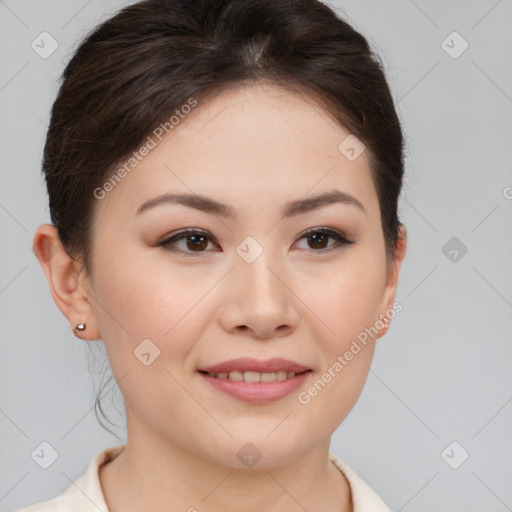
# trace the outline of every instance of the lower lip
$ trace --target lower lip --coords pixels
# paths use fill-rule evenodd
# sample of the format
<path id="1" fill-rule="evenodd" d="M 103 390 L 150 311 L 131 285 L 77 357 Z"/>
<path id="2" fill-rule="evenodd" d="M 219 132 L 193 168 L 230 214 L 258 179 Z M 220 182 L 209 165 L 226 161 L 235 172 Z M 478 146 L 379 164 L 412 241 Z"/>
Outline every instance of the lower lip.
<path id="1" fill-rule="evenodd" d="M 229 379 L 220 379 L 201 372 L 200 374 L 203 378 L 216 389 L 245 402 L 252 403 L 264 403 L 274 401 L 282 398 L 296 391 L 304 382 L 308 377 L 311 372 L 307 371 L 292 378 L 288 378 L 282 381 L 248 383 L 244 381 L 233 381 Z"/>

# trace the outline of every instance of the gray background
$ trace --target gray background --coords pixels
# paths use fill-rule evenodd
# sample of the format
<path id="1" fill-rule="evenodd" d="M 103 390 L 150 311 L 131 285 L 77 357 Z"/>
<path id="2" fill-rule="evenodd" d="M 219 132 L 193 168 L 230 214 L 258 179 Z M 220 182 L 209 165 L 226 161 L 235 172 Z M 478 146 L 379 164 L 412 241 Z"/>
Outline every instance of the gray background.
<path id="1" fill-rule="evenodd" d="M 512 510 L 512 346 L 511 342 L 512 314 L 512 131 L 512 0 L 435 1 L 417 0 L 353 0 L 330 3 L 367 37 L 384 61 L 407 139 L 406 183 L 400 206 L 401 218 L 408 228 L 409 244 L 396 299 L 404 305 L 385 337 L 379 341 L 365 389 L 350 415 L 333 435 L 331 449 L 347 461 L 395 511 L 469 511 L 503 512 Z M 46 193 L 39 169 L 50 108 L 56 93 L 59 74 L 85 32 L 128 2 L 114 1 L 0 0 L 0 133 L 1 176 L 0 199 L 1 247 L 0 286 L 1 343 L 0 374 L 0 510 L 9 511 L 59 494 L 84 471 L 90 459 L 105 447 L 125 442 L 124 429 L 117 429 L 122 441 L 100 428 L 92 409 L 101 374 L 89 375 L 86 342 L 76 339 L 53 302 L 44 275 L 31 249 L 33 232 L 40 223 L 49 222 Z M 31 452 L 45 440 L 58 450 L 59 458 L 45 471 L 32 460 Z M 60 47 L 44 60 L 30 46 L 42 31 L 49 31 Z M 456 31 L 470 44 L 467 50 L 455 59 L 445 51 L 460 52 L 462 40 L 447 36 Z M 100 362 L 104 356 L 101 343 L 88 342 Z M 115 390 L 105 398 L 122 408 L 120 393 Z M 453 246 L 443 247 L 454 236 L 459 256 L 453 261 Z M 106 411 L 123 426 L 125 420 L 111 409 Z M 465 449 L 469 458 L 455 470 L 461 460 Z M 462 243 L 468 250 L 462 257 Z"/>

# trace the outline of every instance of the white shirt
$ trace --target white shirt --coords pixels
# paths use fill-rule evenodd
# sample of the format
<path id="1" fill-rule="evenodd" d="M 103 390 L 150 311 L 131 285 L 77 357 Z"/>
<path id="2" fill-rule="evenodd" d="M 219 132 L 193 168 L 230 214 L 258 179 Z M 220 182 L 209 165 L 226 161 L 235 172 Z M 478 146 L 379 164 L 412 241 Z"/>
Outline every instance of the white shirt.
<path id="1" fill-rule="evenodd" d="M 16 511 L 14 512 L 108 512 L 101 486 L 98 473 L 99 466 L 113 459 L 127 446 L 123 444 L 105 449 L 94 457 L 90 462 L 85 473 L 68 486 L 63 493 L 53 498 Z M 392 512 L 378 495 L 342 460 L 330 451 L 329 459 L 335 464 L 345 477 L 349 484 L 351 489 L 354 512 Z"/>

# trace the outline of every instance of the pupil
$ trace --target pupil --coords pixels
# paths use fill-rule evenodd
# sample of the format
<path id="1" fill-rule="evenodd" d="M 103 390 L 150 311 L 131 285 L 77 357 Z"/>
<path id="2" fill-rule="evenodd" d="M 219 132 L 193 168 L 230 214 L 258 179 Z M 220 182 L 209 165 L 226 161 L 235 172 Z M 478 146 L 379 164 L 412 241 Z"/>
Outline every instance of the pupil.
<path id="1" fill-rule="evenodd" d="M 313 235 L 309 238 L 313 239 L 313 243 L 318 244 L 319 242 L 322 246 L 321 241 L 317 241 L 319 236 L 321 240 L 325 241 L 326 235 L 321 233 L 318 233 Z"/>
<path id="2" fill-rule="evenodd" d="M 188 244 L 188 248 L 191 249 L 197 248 L 201 249 L 205 249 L 204 244 L 205 236 L 201 235 L 193 235 L 188 237 L 188 241 L 195 239 L 203 239 L 197 243 L 197 241 L 192 242 L 192 245 Z M 201 242 L 203 242 L 203 245 L 201 245 Z"/>

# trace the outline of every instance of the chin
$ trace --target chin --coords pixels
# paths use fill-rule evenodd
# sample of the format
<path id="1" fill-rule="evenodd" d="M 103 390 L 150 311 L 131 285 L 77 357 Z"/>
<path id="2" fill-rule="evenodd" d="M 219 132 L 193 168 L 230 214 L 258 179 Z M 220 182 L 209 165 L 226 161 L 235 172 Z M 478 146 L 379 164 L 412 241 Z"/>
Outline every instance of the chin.
<path id="1" fill-rule="evenodd" d="M 270 469 L 280 467 L 290 463 L 314 446 L 304 446 L 304 435 L 295 441 L 284 429 L 279 436 L 279 427 L 272 432 L 278 422 L 268 431 L 256 430 L 252 431 L 248 430 L 241 432 L 231 431 L 234 438 L 229 441 L 229 447 L 224 448 L 221 454 L 212 454 L 214 459 L 227 466 L 240 469 Z"/>

